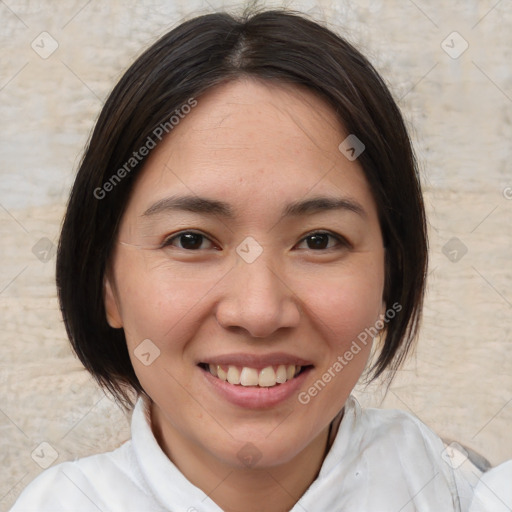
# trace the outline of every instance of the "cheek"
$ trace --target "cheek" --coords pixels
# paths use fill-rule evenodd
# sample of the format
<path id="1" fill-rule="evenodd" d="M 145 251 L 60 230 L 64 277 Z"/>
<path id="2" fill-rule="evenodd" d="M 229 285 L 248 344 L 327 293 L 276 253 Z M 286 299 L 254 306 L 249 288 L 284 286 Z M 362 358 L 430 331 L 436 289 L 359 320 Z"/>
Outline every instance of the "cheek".
<path id="1" fill-rule="evenodd" d="M 324 334 L 325 338 L 332 349 L 341 350 L 357 338 L 359 334 L 369 327 L 374 326 L 382 310 L 383 286 L 384 279 L 381 271 L 369 272 L 349 272 L 338 278 L 332 275 L 318 282 L 324 284 L 315 284 L 314 280 L 304 282 L 301 287 L 303 297 L 307 297 L 304 303 L 311 313 L 311 317 L 317 319 L 318 327 Z"/>
<path id="2" fill-rule="evenodd" d="M 310 418 L 332 418 L 338 413 L 361 376 L 367 363 L 371 350 L 375 324 L 382 310 L 383 277 L 379 273 L 358 274 L 343 278 L 326 280 L 325 286 L 310 287 L 302 290 L 308 295 L 308 306 L 318 339 L 317 349 L 320 362 L 314 379 L 310 381 L 298 396 L 299 403 L 305 406 Z"/>
<path id="3" fill-rule="evenodd" d="M 121 305 L 121 312 L 128 345 L 132 350 L 144 339 L 151 339 L 158 346 L 173 350 L 178 349 L 187 336 L 187 327 L 190 323 L 190 319 L 200 313 L 202 301 L 219 280 L 219 276 L 208 272 L 192 273 L 185 268 L 171 268 L 167 261 L 151 261 L 145 254 L 129 254 L 119 259 L 116 270 L 116 279 Z M 173 346 L 168 346 L 170 340 Z"/>
<path id="4" fill-rule="evenodd" d="M 198 324 L 204 321 L 204 306 L 205 298 L 218 280 L 210 276 L 199 279 L 184 272 L 172 271 L 163 264 L 148 266 L 135 259 L 118 266 L 118 290 L 121 301 L 122 316 L 127 345 L 132 365 L 141 385 L 152 398 L 163 403 L 171 397 L 175 405 L 187 403 L 187 394 L 182 390 L 191 386 L 187 360 L 187 347 L 189 342 L 196 334 Z"/>

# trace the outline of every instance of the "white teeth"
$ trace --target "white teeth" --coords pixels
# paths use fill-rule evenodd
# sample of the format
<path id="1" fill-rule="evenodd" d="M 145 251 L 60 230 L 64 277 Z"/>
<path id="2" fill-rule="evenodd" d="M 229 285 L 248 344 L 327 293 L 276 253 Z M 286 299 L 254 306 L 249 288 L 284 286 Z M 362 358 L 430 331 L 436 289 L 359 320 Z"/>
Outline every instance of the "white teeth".
<path id="1" fill-rule="evenodd" d="M 276 385 L 276 374 L 272 366 L 270 366 L 261 370 L 258 383 L 260 387 L 270 387 Z"/>
<path id="2" fill-rule="evenodd" d="M 240 381 L 241 385 L 246 386 L 254 386 L 258 385 L 258 371 L 252 368 L 244 367 L 241 372 L 240 377 Z"/>
<path id="3" fill-rule="evenodd" d="M 276 373 L 276 382 L 278 383 L 282 383 L 286 382 L 287 378 L 287 373 L 286 366 L 284 365 L 279 365 L 279 366 Z"/>
<path id="4" fill-rule="evenodd" d="M 211 374 L 223 381 L 226 381 L 234 385 L 251 386 L 268 387 L 272 387 L 278 384 L 282 384 L 292 379 L 299 373 L 302 368 L 301 366 L 280 364 L 276 367 L 270 366 L 264 368 L 260 371 L 254 368 L 248 367 L 244 367 L 240 368 L 235 366 L 229 365 L 226 369 L 220 365 L 215 365 L 209 364 L 208 368 Z"/>
<path id="5" fill-rule="evenodd" d="M 235 367 L 230 365 L 228 368 L 227 377 L 227 381 L 231 384 L 240 384 L 240 371 Z"/>
<path id="6" fill-rule="evenodd" d="M 220 379 L 224 381 L 228 380 L 227 379 L 227 372 L 219 365 L 217 365 L 216 368 L 217 374 L 216 376 Z M 214 375 L 215 375 L 213 372 L 211 373 Z M 211 365 L 210 366 L 211 368 Z"/>

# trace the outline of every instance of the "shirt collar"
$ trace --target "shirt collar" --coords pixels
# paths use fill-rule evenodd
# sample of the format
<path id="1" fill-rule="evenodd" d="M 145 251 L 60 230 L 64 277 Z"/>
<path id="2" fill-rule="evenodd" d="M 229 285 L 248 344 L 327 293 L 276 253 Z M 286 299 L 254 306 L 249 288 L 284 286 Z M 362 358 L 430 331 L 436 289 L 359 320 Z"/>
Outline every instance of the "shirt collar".
<path id="1" fill-rule="evenodd" d="M 131 420 L 132 441 L 134 452 L 147 488 L 156 500 L 164 508 L 172 506 L 173 510 L 190 510 L 196 512 L 222 512 L 221 508 L 216 505 L 203 491 L 191 483 L 180 471 L 161 449 L 152 431 L 150 413 L 149 402 L 147 398 L 140 397 L 135 406 Z M 332 473 L 338 465 L 349 445 L 353 442 L 357 445 L 357 440 L 353 439 L 354 424 L 360 412 L 360 406 L 352 395 L 347 399 L 343 412 L 334 419 L 331 434 L 334 439 L 316 480 L 311 485 L 303 497 L 313 504 L 319 494 L 325 497 L 325 487 L 332 478 Z M 301 506 L 297 504 L 294 509 Z"/>

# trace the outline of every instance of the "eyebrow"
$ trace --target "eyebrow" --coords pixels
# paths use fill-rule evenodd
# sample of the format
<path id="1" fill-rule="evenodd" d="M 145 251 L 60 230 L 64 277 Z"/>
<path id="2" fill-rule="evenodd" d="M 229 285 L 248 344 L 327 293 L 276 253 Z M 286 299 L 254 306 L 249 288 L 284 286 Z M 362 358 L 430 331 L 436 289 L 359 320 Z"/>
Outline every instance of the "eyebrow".
<path id="1" fill-rule="evenodd" d="M 144 218 L 152 215 L 164 213 L 168 211 L 181 210 L 211 215 L 217 215 L 229 218 L 234 217 L 234 213 L 230 205 L 224 202 L 191 195 L 185 196 L 173 196 L 161 199 L 149 207 L 143 214 Z"/>
<path id="2" fill-rule="evenodd" d="M 235 218 L 234 209 L 227 203 L 222 201 L 191 195 L 173 196 L 161 199 L 153 204 L 143 213 L 142 217 L 148 217 L 166 212 L 179 210 L 208 215 L 213 215 L 228 218 Z M 343 210 L 350 211 L 357 214 L 362 217 L 367 217 L 366 212 L 360 203 L 350 198 L 335 198 L 322 196 L 309 199 L 292 202 L 285 206 L 282 214 L 282 218 L 312 214 L 328 211 L 337 210 Z"/>
<path id="3" fill-rule="evenodd" d="M 338 210 L 343 210 L 350 211 L 357 214 L 362 217 L 366 217 L 367 215 L 362 205 L 353 199 L 347 198 L 316 197 L 311 199 L 298 201 L 289 204 L 284 208 L 283 217 L 304 215 L 318 213 L 325 211 Z"/>

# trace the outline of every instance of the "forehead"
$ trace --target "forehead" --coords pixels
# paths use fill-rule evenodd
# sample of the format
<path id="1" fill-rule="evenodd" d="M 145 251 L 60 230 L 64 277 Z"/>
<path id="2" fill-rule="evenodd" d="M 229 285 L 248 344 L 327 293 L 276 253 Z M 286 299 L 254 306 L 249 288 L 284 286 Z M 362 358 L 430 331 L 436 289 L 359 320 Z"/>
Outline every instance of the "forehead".
<path id="1" fill-rule="evenodd" d="M 136 184 L 134 199 L 143 208 L 144 199 L 163 197 L 171 192 L 193 194 L 232 200 L 245 208 L 273 200 L 293 200 L 311 193 L 335 193 L 356 196 L 361 200 L 371 201 L 367 183 L 358 161 L 349 161 L 338 149 L 340 142 L 348 135 L 327 102 L 304 88 L 254 79 L 242 79 L 217 86 L 198 98 L 198 105 L 181 120 L 150 155 Z"/>

